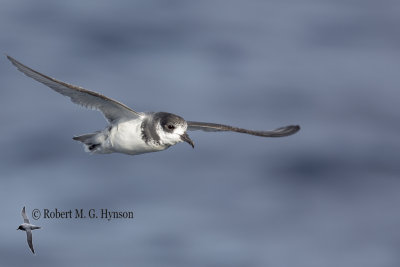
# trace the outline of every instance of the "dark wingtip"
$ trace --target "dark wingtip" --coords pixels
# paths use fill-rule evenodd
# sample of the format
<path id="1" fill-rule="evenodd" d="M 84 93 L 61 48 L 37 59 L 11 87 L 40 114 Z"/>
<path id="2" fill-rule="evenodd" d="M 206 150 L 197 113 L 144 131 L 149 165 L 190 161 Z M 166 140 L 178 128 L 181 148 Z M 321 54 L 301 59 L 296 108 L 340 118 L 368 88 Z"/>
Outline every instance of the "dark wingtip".
<path id="1" fill-rule="evenodd" d="M 291 135 L 296 133 L 302 128 L 298 125 L 290 125 L 292 126 L 287 126 L 288 134 L 289 135 Z"/>
<path id="2" fill-rule="evenodd" d="M 296 133 L 300 130 L 300 126 L 298 125 L 290 125 L 288 126 L 282 127 L 275 130 L 274 130 L 272 135 L 269 136 L 271 137 L 283 137 L 292 135 Z"/>
<path id="3" fill-rule="evenodd" d="M 12 57 L 6 54 L 5 53 L 6 58 L 16 67 L 18 68 L 18 64 L 22 64 L 20 63 L 15 59 Z"/>
<path id="4" fill-rule="evenodd" d="M 10 56 L 9 55 L 4 53 L 4 54 L 8 60 L 9 60 L 12 62 L 16 60 Z"/>

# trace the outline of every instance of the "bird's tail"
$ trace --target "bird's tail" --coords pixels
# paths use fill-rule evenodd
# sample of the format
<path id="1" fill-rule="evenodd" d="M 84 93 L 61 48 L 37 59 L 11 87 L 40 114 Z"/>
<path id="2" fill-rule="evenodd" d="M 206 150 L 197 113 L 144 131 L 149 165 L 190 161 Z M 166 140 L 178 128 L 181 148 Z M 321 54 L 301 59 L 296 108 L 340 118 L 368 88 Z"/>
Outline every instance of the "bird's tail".
<path id="1" fill-rule="evenodd" d="M 95 153 L 99 147 L 100 147 L 102 142 L 101 141 L 99 137 L 100 132 L 95 132 L 97 133 L 86 134 L 79 136 L 77 136 L 73 137 L 73 140 L 79 141 L 83 143 L 85 148 L 85 151 L 88 152 Z"/>

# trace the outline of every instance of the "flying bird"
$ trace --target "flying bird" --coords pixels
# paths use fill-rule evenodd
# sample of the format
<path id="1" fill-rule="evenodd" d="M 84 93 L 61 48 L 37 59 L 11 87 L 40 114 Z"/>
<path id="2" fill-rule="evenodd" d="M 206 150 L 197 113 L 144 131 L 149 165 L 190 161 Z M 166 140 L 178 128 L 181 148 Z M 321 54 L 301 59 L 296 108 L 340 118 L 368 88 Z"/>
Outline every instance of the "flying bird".
<path id="1" fill-rule="evenodd" d="M 21 230 L 26 232 L 27 238 L 27 242 L 33 254 L 35 254 L 34 247 L 33 249 L 32 234 L 32 230 L 40 229 L 41 227 L 30 224 L 30 223 L 25 211 L 25 205 L 22 210 L 22 216 L 24 220 L 24 223 L 20 225 L 17 229 L 17 230 Z"/>
<path id="2" fill-rule="evenodd" d="M 8 55 L 6 56 L 17 69 L 29 77 L 49 87 L 59 93 L 70 98 L 73 103 L 102 112 L 109 124 L 104 130 L 73 137 L 73 139 L 83 143 L 86 152 L 97 154 L 120 153 L 134 155 L 165 150 L 171 146 L 181 142 L 186 142 L 194 148 L 194 143 L 186 132 L 189 131 L 200 130 L 208 132 L 220 132 L 229 131 L 248 134 L 263 137 L 282 137 L 291 135 L 299 131 L 300 127 L 296 125 L 285 126 L 271 131 L 255 131 L 221 124 L 191 121 L 187 121 L 175 114 L 164 112 L 138 112 L 117 101 L 95 92 L 57 80 L 32 69 L 24 65 Z"/>

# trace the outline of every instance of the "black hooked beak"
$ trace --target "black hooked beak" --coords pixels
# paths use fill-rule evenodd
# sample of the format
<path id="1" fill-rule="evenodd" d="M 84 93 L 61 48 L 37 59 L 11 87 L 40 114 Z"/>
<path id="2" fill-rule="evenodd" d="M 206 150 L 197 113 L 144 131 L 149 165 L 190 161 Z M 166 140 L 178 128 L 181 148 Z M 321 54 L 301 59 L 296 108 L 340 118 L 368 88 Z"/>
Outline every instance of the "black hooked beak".
<path id="1" fill-rule="evenodd" d="M 194 144 L 193 141 L 189 138 L 188 134 L 185 132 L 184 134 L 180 136 L 181 140 L 188 143 L 189 144 L 194 148 Z"/>

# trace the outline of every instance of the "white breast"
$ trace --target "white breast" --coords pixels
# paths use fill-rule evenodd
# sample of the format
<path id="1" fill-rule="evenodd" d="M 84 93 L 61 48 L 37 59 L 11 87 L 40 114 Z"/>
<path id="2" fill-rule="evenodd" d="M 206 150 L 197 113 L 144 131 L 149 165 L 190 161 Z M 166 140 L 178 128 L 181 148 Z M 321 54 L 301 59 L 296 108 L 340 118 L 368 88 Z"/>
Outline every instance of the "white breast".
<path id="1" fill-rule="evenodd" d="M 155 144 L 147 143 L 142 140 L 142 133 L 141 129 L 142 119 L 136 119 L 134 120 L 126 121 L 113 126 L 110 133 L 108 140 L 109 140 L 109 149 L 115 152 L 123 153 L 132 155 L 139 154 L 163 150 L 167 147 L 162 146 L 158 146 Z"/>

